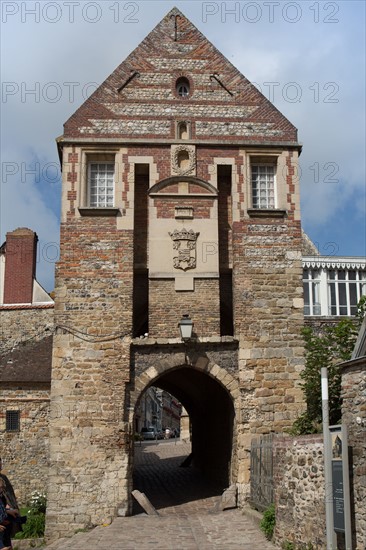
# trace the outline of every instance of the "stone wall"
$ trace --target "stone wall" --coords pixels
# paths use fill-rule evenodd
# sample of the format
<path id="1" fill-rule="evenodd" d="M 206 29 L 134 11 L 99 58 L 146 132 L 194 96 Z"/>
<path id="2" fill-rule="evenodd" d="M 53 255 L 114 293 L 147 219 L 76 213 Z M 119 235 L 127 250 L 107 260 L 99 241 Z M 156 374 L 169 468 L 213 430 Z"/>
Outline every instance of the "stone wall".
<path id="1" fill-rule="evenodd" d="M 26 505 L 30 498 L 31 492 L 36 490 L 46 494 L 49 463 L 49 436 L 48 432 L 49 420 L 49 391 L 48 384 L 23 384 L 19 383 L 15 390 L 13 382 L 2 382 L 0 392 L 0 453 L 3 459 L 4 472 L 12 482 L 20 505 Z M 5 432 L 5 410 L 16 410 L 20 412 L 20 430 L 16 432 Z"/>
<path id="2" fill-rule="evenodd" d="M 133 245 L 132 232 L 117 232 L 115 217 L 88 217 L 75 219 L 70 215 L 69 223 L 61 225 L 61 258 L 56 271 L 56 296 L 51 395 L 50 451 L 51 463 L 49 474 L 47 520 L 48 533 L 56 528 L 61 535 L 89 525 L 108 522 L 117 514 L 117 505 L 126 506 L 126 496 L 129 492 L 126 488 L 129 436 L 124 419 L 125 384 L 129 381 L 129 343 L 122 337 L 132 329 L 133 263 Z"/>
<path id="3" fill-rule="evenodd" d="M 256 417 L 251 425 L 252 433 L 268 433 L 268 426 L 277 433 L 291 427 L 293 420 L 301 411 L 303 404 L 303 394 L 299 384 L 299 376 L 304 364 L 301 330 L 303 325 L 303 302 L 302 298 L 300 242 L 301 238 L 300 224 L 281 219 L 272 219 L 268 218 L 265 223 L 255 220 L 233 223 L 233 284 L 234 326 L 235 334 L 240 334 L 239 373 L 243 391 L 252 393 L 254 410 L 243 410 L 244 418 L 250 414 Z"/>
<path id="4" fill-rule="evenodd" d="M 177 337 L 179 332 L 178 323 L 183 313 L 189 313 L 194 322 L 194 326 L 193 331 L 201 336 L 216 336 L 220 335 L 219 281 L 219 279 L 194 279 L 194 292 L 176 292 L 174 286 L 174 280 L 150 279 L 149 296 L 150 303 L 149 316 L 149 334 L 156 337 L 162 335 L 165 337 Z"/>
<path id="5" fill-rule="evenodd" d="M 53 303 L 51 306 L 33 307 L 26 308 L 22 307 L 18 308 L 0 307 L 0 355 L 9 351 L 15 346 L 21 343 L 31 340 L 40 340 L 49 335 L 52 334 L 54 321 L 53 318 Z"/>
<path id="6" fill-rule="evenodd" d="M 353 478 L 351 481 L 351 503 L 353 500 L 354 512 L 352 530 L 355 534 L 355 538 L 353 542 L 354 546 L 358 550 L 363 550 L 366 546 L 366 431 L 366 358 L 363 357 L 345 364 L 342 374 L 342 419 L 348 428 L 348 441 L 349 445 L 352 449 L 352 468 Z"/>
<path id="7" fill-rule="evenodd" d="M 275 539 L 276 545 L 280 546 L 286 541 L 294 543 L 296 548 L 312 544 L 313 549 L 322 549 L 326 547 L 325 522 L 323 448 L 323 438 L 320 434 L 296 437 L 274 437 L 274 470 L 273 474 L 276 516 Z"/>

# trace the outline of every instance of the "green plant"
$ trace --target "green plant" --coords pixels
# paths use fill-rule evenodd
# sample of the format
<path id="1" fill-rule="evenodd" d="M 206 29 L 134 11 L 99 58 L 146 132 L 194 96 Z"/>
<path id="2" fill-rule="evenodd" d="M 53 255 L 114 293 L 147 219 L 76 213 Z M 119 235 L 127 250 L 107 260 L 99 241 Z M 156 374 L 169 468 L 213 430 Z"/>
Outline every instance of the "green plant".
<path id="1" fill-rule="evenodd" d="M 322 404 L 320 375 L 322 366 L 328 368 L 329 408 L 329 422 L 334 425 L 339 423 L 341 416 L 341 372 L 339 366 L 341 362 L 350 359 L 355 343 L 360 325 L 365 314 L 366 304 L 366 298 L 364 295 L 360 300 L 357 307 L 357 315 L 352 319 L 342 319 L 338 324 L 326 326 L 319 334 L 311 327 L 306 327 L 302 330 L 305 344 L 305 367 L 301 374 L 302 381 L 301 385 L 306 399 L 307 410 L 296 419 L 289 433 L 293 435 L 308 434 L 321 432 L 322 420 Z"/>
<path id="2" fill-rule="evenodd" d="M 27 521 L 22 527 L 22 531 L 17 533 L 14 537 L 17 539 L 40 538 L 44 536 L 45 526 L 45 513 L 39 513 L 37 514 L 29 514 L 27 517 Z"/>
<path id="3" fill-rule="evenodd" d="M 260 528 L 263 532 L 268 540 L 270 540 L 273 536 L 274 529 L 275 525 L 275 508 L 274 504 L 272 504 L 263 512 L 263 517 L 260 523 Z"/>
<path id="4" fill-rule="evenodd" d="M 294 543 L 287 540 L 282 543 L 282 549 L 285 550 L 295 550 L 295 547 Z"/>
<path id="5" fill-rule="evenodd" d="M 29 509 L 28 513 L 38 513 L 42 512 L 45 513 L 46 511 L 46 506 L 47 502 L 45 494 L 41 493 L 38 491 L 33 491 L 31 494 L 31 498 L 29 504 Z"/>
<path id="6" fill-rule="evenodd" d="M 31 492 L 31 497 L 26 511 L 27 519 L 26 523 L 22 527 L 22 531 L 18 532 L 14 537 L 17 539 L 40 538 L 44 536 L 45 526 L 46 498 L 46 496 L 38 491 Z"/>

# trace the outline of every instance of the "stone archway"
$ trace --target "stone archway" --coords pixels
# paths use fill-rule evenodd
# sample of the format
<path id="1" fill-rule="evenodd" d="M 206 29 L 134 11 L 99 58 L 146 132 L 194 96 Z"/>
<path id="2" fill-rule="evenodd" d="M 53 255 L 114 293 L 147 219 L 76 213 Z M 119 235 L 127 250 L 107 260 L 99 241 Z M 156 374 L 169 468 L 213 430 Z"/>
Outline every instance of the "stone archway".
<path id="1" fill-rule="evenodd" d="M 173 355 L 145 369 L 136 377 L 134 387 L 130 394 L 129 419 L 129 424 L 133 425 L 135 408 L 144 391 L 150 386 L 155 385 L 169 392 L 179 399 L 188 412 L 192 426 L 192 450 L 194 466 L 198 469 L 207 480 L 214 480 L 221 483 L 222 489 L 237 481 L 237 424 L 239 406 L 239 383 L 229 372 L 213 362 L 203 355 L 196 355 L 193 361 L 187 364 L 177 361 L 178 357 Z"/>
<path id="2" fill-rule="evenodd" d="M 187 364 L 178 362 L 173 354 L 170 360 L 165 358 L 162 362 L 157 362 L 156 366 L 150 366 L 135 378 L 134 388 L 130 395 L 130 399 L 129 416 L 128 420 L 131 424 L 133 420 L 134 410 L 137 402 L 143 392 L 148 386 L 153 385 L 163 375 L 172 370 L 179 368 L 183 365 L 187 366 Z M 239 384 L 238 380 L 231 375 L 227 370 L 212 362 L 205 355 L 199 355 L 194 358 L 194 361 L 189 362 L 188 367 L 205 373 L 209 376 L 217 381 L 230 395 L 233 402 L 235 411 L 239 412 L 239 405 L 238 400 L 240 395 Z"/>

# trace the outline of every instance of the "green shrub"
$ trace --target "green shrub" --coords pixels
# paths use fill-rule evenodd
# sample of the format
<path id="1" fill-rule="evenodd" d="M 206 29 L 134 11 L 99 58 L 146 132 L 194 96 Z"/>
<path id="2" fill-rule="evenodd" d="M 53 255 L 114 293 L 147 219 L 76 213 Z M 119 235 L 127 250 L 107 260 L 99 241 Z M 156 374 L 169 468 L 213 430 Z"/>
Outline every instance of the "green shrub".
<path id="1" fill-rule="evenodd" d="M 46 498 L 44 494 L 37 491 L 32 492 L 28 507 L 25 512 L 27 519 L 26 523 L 22 525 L 22 530 L 15 535 L 15 539 L 40 538 L 44 536 L 45 526 Z M 24 509 L 21 514 L 24 515 Z"/>
<path id="2" fill-rule="evenodd" d="M 271 504 L 265 511 L 263 515 L 263 517 L 260 523 L 260 528 L 263 532 L 268 540 L 272 540 L 271 539 L 273 535 L 275 524 L 275 508 L 274 504 Z"/>
<path id="3" fill-rule="evenodd" d="M 331 425 L 339 424 L 341 417 L 341 371 L 339 364 L 351 358 L 352 353 L 360 326 L 366 310 L 366 296 L 362 296 L 357 306 L 357 315 L 351 319 L 343 319 L 334 325 L 325 326 L 321 331 L 307 325 L 302 331 L 305 347 L 305 367 L 300 375 L 302 379 L 301 385 L 308 409 L 298 417 L 289 431 L 290 435 L 296 435 L 317 433 L 322 431 L 322 406 L 321 383 L 321 368 L 325 366 L 328 370 L 329 412 L 329 421 Z"/>
<path id="4" fill-rule="evenodd" d="M 15 535 L 15 539 L 40 538 L 44 536 L 45 526 L 45 514 L 41 512 L 42 513 L 30 514 L 27 517 L 27 522 L 22 526 L 22 530 Z"/>

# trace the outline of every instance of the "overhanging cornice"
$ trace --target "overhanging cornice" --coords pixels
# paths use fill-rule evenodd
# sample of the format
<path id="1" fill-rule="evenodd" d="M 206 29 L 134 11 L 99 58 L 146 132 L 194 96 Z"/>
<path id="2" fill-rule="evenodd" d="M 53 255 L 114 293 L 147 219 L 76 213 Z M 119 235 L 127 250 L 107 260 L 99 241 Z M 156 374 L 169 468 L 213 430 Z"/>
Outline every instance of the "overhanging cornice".
<path id="1" fill-rule="evenodd" d="M 99 144 L 119 144 L 122 146 L 139 144 L 143 145 L 148 144 L 164 144 L 169 145 L 178 144 L 182 144 L 181 140 L 168 139 L 164 138 L 108 138 L 102 137 L 98 138 L 92 137 L 89 138 L 85 137 L 62 137 L 56 139 L 56 142 L 61 147 L 74 144 L 82 145 Z M 184 144 L 200 145 L 216 147 L 217 145 L 230 147 L 235 146 L 259 148 L 278 148 L 282 149 L 291 148 L 301 151 L 302 144 L 290 141 L 286 142 L 276 141 L 260 141 L 238 140 L 196 140 L 184 140 Z"/>

